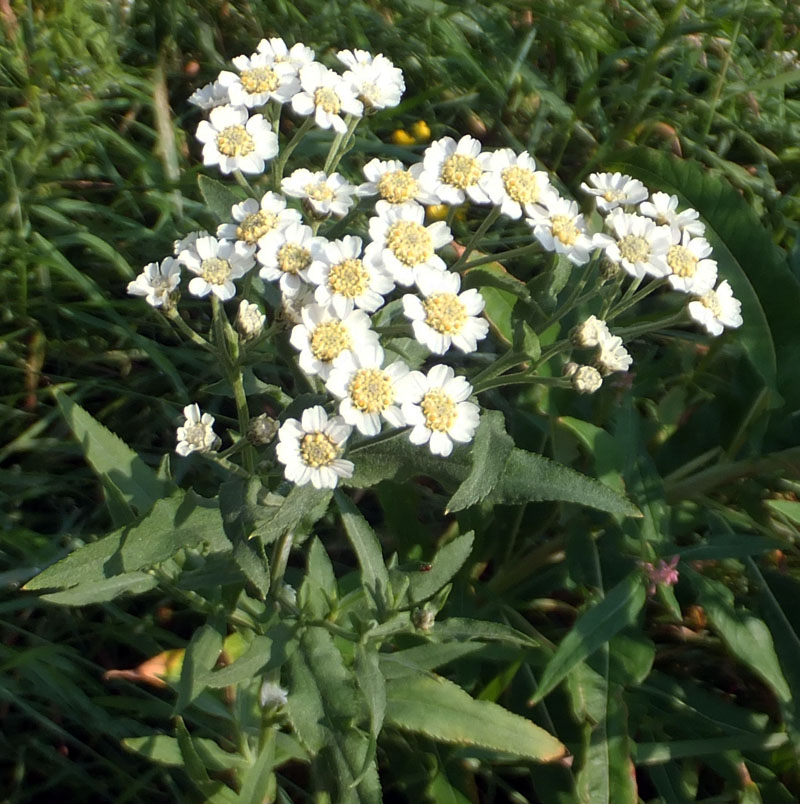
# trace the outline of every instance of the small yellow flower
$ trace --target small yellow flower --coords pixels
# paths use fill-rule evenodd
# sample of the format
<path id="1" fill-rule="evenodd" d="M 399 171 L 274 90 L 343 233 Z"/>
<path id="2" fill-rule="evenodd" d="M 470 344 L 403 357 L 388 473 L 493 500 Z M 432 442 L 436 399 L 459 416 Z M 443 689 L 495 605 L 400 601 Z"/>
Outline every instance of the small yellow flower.
<path id="1" fill-rule="evenodd" d="M 417 120 L 412 126 L 411 131 L 417 143 L 427 142 L 431 136 L 431 131 L 426 121 L 422 120 Z"/>
<path id="2" fill-rule="evenodd" d="M 436 204 L 425 207 L 428 219 L 436 221 L 444 220 L 448 214 L 449 208 L 446 204 Z"/>
<path id="3" fill-rule="evenodd" d="M 406 131 L 402 129 L 397 129 L 392 134 L 390 138 L 393 143 L 399 145 L 413 145 L 415 141 L 414 137 Z"/>

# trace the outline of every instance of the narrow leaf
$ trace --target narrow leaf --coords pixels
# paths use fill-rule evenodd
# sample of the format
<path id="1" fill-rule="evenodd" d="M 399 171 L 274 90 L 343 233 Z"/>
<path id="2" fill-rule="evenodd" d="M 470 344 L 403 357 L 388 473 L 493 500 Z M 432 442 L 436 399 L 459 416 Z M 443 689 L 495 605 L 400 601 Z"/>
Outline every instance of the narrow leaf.
<path id="1" fill-rule="evenodd" d="M 65 591 L 42 595 L 42 599 L 54 604 L 78 606 L 110 601 L 118 596 L 126 593 L 133 594 L 140 594 L 156 587 L 158 583 L 157 577 L 141 572 L 132 572 L 118 575 L 111 578 L 79 584 Z"/>
<path id="2" fill-rule="evenodd" d="M 187 647 L 179 681 L 177 685 L 177 700 L 175 704 L 175 712 L 181 712 L 206 688 L 208 678 L 220 655 L 223 645 L 223 637 L 216 629 L 209 625 L 204 625 L 194 633 Z"/>
<path id="3" fill-rule="evenodd" d="M 425 571 L 417 571 L 410 573 L 408 596 L 412 605 L 419 603 L 433 596 L 447 584 L 459 570 L 470 556 L 474 541 L 474 534 L 470 531 L 453 539 L 438 551 L 431 564 L 430 568 Z"/>
<path id="4" fill-rule="evenodd" d="M 222 223 L 232 221 L 231 207 L 243 200 L 243 194 L 236 188 L 222 183 L 201 173 L 198 177 L 198 186 L 205 202 L 212 214 Z"/>

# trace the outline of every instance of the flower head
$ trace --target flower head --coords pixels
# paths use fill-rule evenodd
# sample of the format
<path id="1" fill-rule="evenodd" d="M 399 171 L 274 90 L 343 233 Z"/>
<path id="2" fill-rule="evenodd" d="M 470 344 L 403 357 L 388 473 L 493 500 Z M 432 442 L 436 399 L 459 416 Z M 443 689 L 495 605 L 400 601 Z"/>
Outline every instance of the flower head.
<path id="1" fill-rule="evenodd" d="M 266 53 L 258 52 L 248 57 L 243 55 L 232 59 L 238 73 L 222 70 L 217 81 L 226 88 L 232 104 L 237 106 L 258 107 L 272 100 L 282 104 L 291 99 L 301 89 L 296 69 L 289 62 L 277 62 Z"/>
<path id="2" fill-rule="evenodd" d="M 165 306 L 169 304 L 170 294 L 174 292 L 180 281 L 180 263 L 175 259 L 167 256 L 160 264 L 155 262 L 150 263 L 145 266 L 142 273 L 137 276 L 135 280 L 128 283 L 127 292 L 132 295 L 144 296 L 148 304 L 154 307 Z"/>
<path id="3" fill-rule="evenodd" d="M 423 165 L 418 163 L 407 168 L 398 160 L 382 160 L 374 158 L 364 166 L 363 172 L 368 181 L 358 186 L 357 191 L 358 196 L 369 196 L 377 194 L 381 196 L 376 205 L 376 209 L 379 213 L 383 210 L 392 206 L 414 201 L 427 204 L 436 202 L 436 198 L 424 192 L 418 180 L 423 170 Z"/>
<path id="4" fill-rule="evenodd" d="M 232 240 L 238 240 L 254 248 L 262 237 L 274 230 L 282 230 L 293 223 L 301 224 L 302 218 L 298 211 L 287 207 L 286 199 L 279 194 L 267 191 L 260 201 L 250 198 L 234 205 L 230 210 L 234 223 L 221 224 L 217 230 L 217 237 Z"/>
<path id="5" fill-rule="evenodd" d="M 648 197 L 649 192 L 642 182 L 628 175 L 617 173 L 592 173 L 589 177 L 590 184 L 582 183 L 580 189 L 595 196 L 598 210 L 605 213 L 621 206 L 636 205 Z"/>
<path id="6" fill-rule="evenodd" d="M 413 425 L 408 437 L 412 443 L 417 445 L 428 444 L 432 453 L 446 457 L 452 453 L 453 442 L 466 443 L 472 439 L 479 422 L 479 406 L 467 401 L 472 392 L 472 387 L 463 376 L 456 377 L 452 368 L 441 364 L 432 367 L 426 375 L 418 371 L 412 372 L 404 379 L 400 393 L 403 415 L 407 424 Z"/>
<path id="7" fill-rule="evenodd" d="M 354 202 L 353 196 L 356 191 L 356 187 L 348 183 L 340 173 L 334 173 L 329 176 L 322 171 L 313 172 L 305 168 L 296 169 L 289 177 L 282 178 L 281 189 L 288 196 L 304 199 L 310 206 L 314 213 L 323 217 L 329 214 L 333 214 L 341 217 L 347 214 Z"/>
<path id="8" fill-rule="evenodd" d="M 532 204 L 526 210 L 529 216 L 526 221 L 532 228 L 535 236 L 546 250 L 565 255 L 568 260 L 580 266 L 588 262 L 593 246 L 592 239 L 588 236 L 583 216 L 579 211 L 577 202 L 563 198 L 553 192 L 545 195 L 541 204 Z"/>
<path id="9" fill-rule="evenodd" d="M 480 180 L 480 185 L 495 206 L 500 206 L 501 213 L 513 219 L 519 219 L 528 205 L 541 203 L 548 192 L 553 192 L 547 174 L 536 169 L 535 161 L 526 151 L 518 155 L 510 148 L 503 148 L 492 153 L 487 163 L 487 171 Z"/>
<path id="10" fill-rule="evenodd" d="M 278 431 L 277 458 L 285 467 L 284 474 L 287 479 L 301 486 L 310 483 L 316 488 L 336 488 L 339 479 L 352 477 L 354 469 L 353 462 L 340 458 L 346 441 L 353 429 L 338 416 L 329 417 L 321 405 L 305 409 L 300 420 L 290 418 L 285 421 Z"/>
<path id="11" fill-rule="evenodd" d="M 688 231 L 684 230 L 680 240 L 669 247 L 665 257 L 667 264 L 672 272 L 668 278 L 673 288 L 680 291 L 701 296 L 710 291 L 715 285 L 717 278 L 717 262 L 709 257 L 713 250 L 705 238 L 699 237 L 692 237 Z"/>
<path id="12" fill-rule="evenodd" d="M 613 237 L 603 233 L 594 234 L 594 244 L 604 249 L 608 258 L 619 265 L 629 274 L 639 279 L 647 275 L 663 277 L 671 273 L 666 261 L 666 255 L 671 243 L 671 235 L 668 227 L 659 226 L 651 219 L 638 215 L 625 213 L 619 208 L 607 215 L 606 222 L 614 233 Z"/>
<path id="13" fill-rule="evenodd" d="M 279 281 L 282 293 L 287 296 L 296 296 L 301 289 L 309 280 L 309 270 L 321 259 L 326 239 L 312 234 L 311 227 L 298 223 L 292 223 L 283 229 L 271 231 L 261 239 L 257 259 L 262 266 L 259 272 L 260 277 L 268 281 Z"/>
<path id="14" fill-rule="evenodd" d="M 201 298 L 213 292 L 222 302 L 232 298 L 235 293 L 235 287 L 233 280 L 241 277 L 255 264 L 251 250 L 227 240 L 219 240 L 211 235 L 196 238 L 195 243 L 182 251 L 177 259 L 196 275 L 189 283 L 188 288 L 191 294 Z"/>
<path id="15" fill-rule="evenodd" d="M 263 331 L 266 320 L 266 316 L 261 311 L 257 305 L 242 299 L 238 310 L 236 322 L 237 329 L 244 340 L 250 340 L 258 337 Z"/>
<path id="16" fill-rule="evenodd" d="M 183 426 L 177 428 L 177 441 L 176 452 L 182 456 L 186 456 L 195 451 L 206 453 L 217 449 L 222 442 L 213 431 L 214 417 L 207 413 L 201 414 L 197 403 L 186 406 L 183 410 L 185 421 Z"/>
<path id="17" fill-rule="evenodd" d="M 659 559 L 657 565 L 650 562 L 642 561 L 638 562 L 648 582 L 648 595 L 653 596 L 656 592 L 657 585 L 671 586 L 677 583 L 679 579 L 679 574 L 676 568 L 679 560 L 679 556 L 675 554 L 667 563 L 663 559 Z"/>
<path id="18" fill-rule="evenodd" d="M 710 290 L 695 300 L 689 303 L 688 308 L 691 317 L 705 328 L 712 335 L 717 336 L 722 334 L 724 327 L 737 328 L 742 325 L 743 321 L 741 314 L 741 302 L 733 296 L 732 289 L 726 279 L 718 285 L 716 289 Z"/>
<path id="19" fill-rule="evenodd" d="M 225 105 L 216 107 L 210 111 L 210 119 L 201 121 L 197 130 L 196 137 L 203 145 L 203 159 L 205 165 L 218 165 L 222 174 L 228 174 L 235 170 L 239 170 L 245 173 L 256 174 L 263 172 L 266 160 L 272 159 L 278 152 L 278 140 L 269 123 L 259 114 L 250 116 L 246 106 Z"/>
<path id="20" fill-rule="evenodd" d="M 315 61 L 302 67 L 299 73 L 302 90 L 292 97 L 292 107 L 295 113 L 306 116 L 313 114 L 315 122 L 321 129 L 332 129 L 343 134 L 347 131 L 347 125 L 342 117 L 342 113 L 358 116 L 363 115 L 363 104 L 357 99 L 351 83 L 338 74 Z"/>
<path id="21" fill-rule="evenodd" d="M 312 63 L 315 59 L 315 53 L 311 48 L 301 43 L 296 43 L 290 49 L 281 38 L 276 37 L 268 39 L 262 39 L 257 46 L 258 53 L 265 55 L 273 63 L 290 65 L 297 74 L 304 65 Z"/>
<path id="22" fill-rule="evenodd" d="M 217 80 L 194 91 L 192 95 L 188 98 L 188 102 L 205 111 L 230 103 L 230 99 L 227 88 Z"/>
<path id="23" fill-rule="evenodd" d="M 679 200 L 677 196 L 661 192 L 657 192 L 652 194 L 649 200 L 642 202 L 639 206 L 639 213 L 653 219 L 659 225 L 670 226 L 673 242 L 680 242 L 681 235 L 684 231 L 693 236 L 702 237 L 705 232 L 705 226 L 699 219 L 699 212 L 690 208 L 678 212 Z"/>
<path id="24" fill-rule="evenodd" d="M 595 367 L 587 365 L 577 366 L 575 371 L 571 374 L 571 380 L 573 388 L 580 394 L 591 394 L 596 392 L 601 386 L 603 381 L 601 373 Z"/>
<path id="25" fill-rule="evenodd" d="M 612 373 L 617 372 L 623 372 L 628 370 L 632 362 L 632 357 L 623 344 L 621 337 L 617 336 L 613 336 L 603 340 L 599 343 L 600 349 L 596 359 L 596 363 L 597 367 L 603 376 L 607 376 Z"/>
<path id="26" fill-rule="evenodd" d="M 423 159 L 424 171 L 419 178 L 424 190 L 444 204 L 457 205 L 464 203 L 468 196 L 474 203 L 485 204 L 490 203 L 490 198 L 480 183 L 488 164 L 490 153 L 482 154 L 480 141 L 468 135 L 464 135 L 457 143 L 452 137 L 445 137 L 432 143 L 426 150 Z"/>
<path id="27" fill-rule="evenodd" d="M 575 327 L 571 334 L 571 338 L 574 345 L 579 348 L 592 348 L 609 339 L 611 335 L 606 322 L 592 315 L 579 325 Z"/>
<path id="28" fill-rule="evenodd" d="M 367 108 L 380 109 L 397 106 L 405 89 L 402 71 L 381 53 L 373 57 L 369 52 L 356 49 L 339 51 L 337 57 L 349 69 L 341 76 L 351 84 L 357 95 Z"/>

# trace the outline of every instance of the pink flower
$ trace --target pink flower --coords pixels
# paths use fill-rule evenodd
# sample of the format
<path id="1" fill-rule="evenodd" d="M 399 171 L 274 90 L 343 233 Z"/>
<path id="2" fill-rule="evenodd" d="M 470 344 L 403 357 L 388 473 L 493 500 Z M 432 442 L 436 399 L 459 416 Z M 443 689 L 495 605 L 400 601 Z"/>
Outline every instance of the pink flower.
<path id="1" fill-rule="evenodd" d="M 675 555 L 667 562 L 660 558 L 656 566 L 649 562 L 640 561 L 638 563 L 649 583 L 647 592 L 649 596 L 653 596 L 656 592 L 657 585 L 662 585 L 671 586 L 677 583 L 679 578 L 679 574 L 676 568 L 679 560 L 679 556 Z"/>

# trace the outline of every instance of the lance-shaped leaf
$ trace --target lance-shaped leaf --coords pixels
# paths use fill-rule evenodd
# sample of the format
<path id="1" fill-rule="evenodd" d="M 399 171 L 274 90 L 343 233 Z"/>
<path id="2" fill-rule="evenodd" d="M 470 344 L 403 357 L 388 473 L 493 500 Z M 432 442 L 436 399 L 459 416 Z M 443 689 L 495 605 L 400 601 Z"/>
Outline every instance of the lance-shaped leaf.
<path id="1" fill-rule="evenodd" d="M 404 675 L 386 682 L 387 699 L 386 722 L 404 730 L 419 733 L 442 742 L 473 746 L 541 762 L 553 761 L 564 755 L 566 749 L 557 739 L 531 721 L 513 713 L 490 701 L 476 700 L 454 683 L 441 677 L 426 675 Z"/>
<path id="2" fill-rule="evenodd" d="M 228 222 L 232 220 L 231 207 L 244 199 L 244 193 L 237 187 L 227 185 L 202 174 L 198 176 L 198 186 L 207 206 L 214 216 L 221 222 Z"/>
<path id="3" fill-rule="evenodd" d="M 424 571 L 418 570 L 409 574 L 409 585 L 407 593 L 410 603 L 415 604 L 421 602 L 434 595 L 448 583 L 463 565 L 471 553 L 474 540 L 473 531 L 461 535 L 449 542 L 437 552 L 429 568 Z"/>

